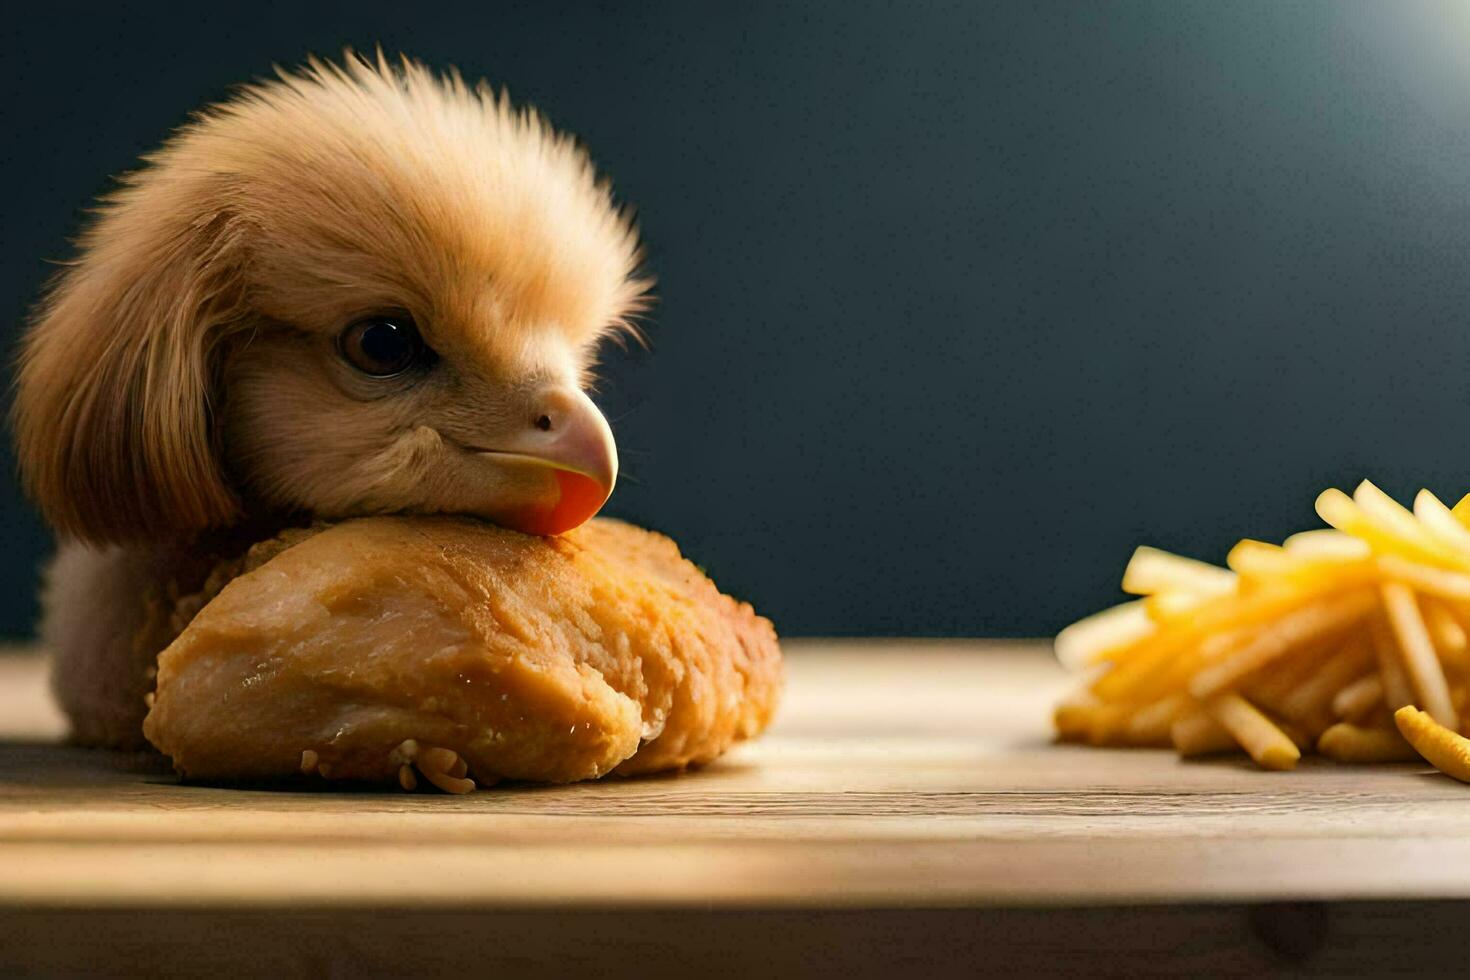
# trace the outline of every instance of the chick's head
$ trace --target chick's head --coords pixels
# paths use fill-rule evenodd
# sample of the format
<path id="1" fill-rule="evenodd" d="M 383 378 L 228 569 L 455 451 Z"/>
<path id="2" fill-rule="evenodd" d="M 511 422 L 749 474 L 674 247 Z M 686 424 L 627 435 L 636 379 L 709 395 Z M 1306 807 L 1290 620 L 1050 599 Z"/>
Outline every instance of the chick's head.
<path id="1" fill-rule="evenodd" d="M 617 456 L 608 424 L 584 391 L 599 340 L 631 328 L 647 296 L 635 231 L 580 147 L 504 97 L 409 63 L 393 68 L 382 61 L 321 64 L 258 86 L 200 115 L 123 182 L 82 240 L 82 256 L 58 279 L 23 347 L 15 421 L 23 475 L 42 508 L 61 531 L 98 541 L 222 525 L 261 510 L 329 518 L 384 512 L 471 513 L 531 533 L 557 533 L 584 521 L 604 503 L 617 477 Z"/>

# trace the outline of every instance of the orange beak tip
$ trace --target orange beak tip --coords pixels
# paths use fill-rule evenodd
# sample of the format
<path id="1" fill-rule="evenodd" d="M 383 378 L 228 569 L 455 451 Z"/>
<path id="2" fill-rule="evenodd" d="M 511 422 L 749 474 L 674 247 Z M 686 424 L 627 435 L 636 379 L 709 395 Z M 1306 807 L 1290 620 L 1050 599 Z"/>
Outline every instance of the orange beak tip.
<path id="1" fill-rule="evenodd" d="M 547 536 L 562 534 L 581 525 L 596 515 L 611 494 L 612 487 L 583 474 L 565 470 L 553 470 L 557 488 L 557 496 L 554 502 L 524 509 L 507 522 L 509 526 L 528 534 Z"/>

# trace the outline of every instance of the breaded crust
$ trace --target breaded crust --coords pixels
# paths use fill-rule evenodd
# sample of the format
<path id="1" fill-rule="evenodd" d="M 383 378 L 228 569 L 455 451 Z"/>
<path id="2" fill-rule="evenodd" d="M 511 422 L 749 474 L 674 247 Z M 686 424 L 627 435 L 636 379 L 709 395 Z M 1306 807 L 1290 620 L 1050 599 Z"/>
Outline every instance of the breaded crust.
<path id="1" fill-rule="evenodd" d="M 502 778 L 563 783 L 602 776 L 660 771 L 705 763 L 767 727 L 782 685 L 781 655 L 773 626 L 747 605 L 722 594 L 666 537 L 605 518 L 558 538 L 533 538 L 470 519 L 443 517 L 375 517 L 340 523 L 298 541 L 224 585 L 159 657 L 156 693 L 143 731 L 186 778 L 276 778 L 307 771 L 334 779 L 416 782 L 407 766 L 415 763 L 436 784 L 459 775 L 486 785 Z"/>

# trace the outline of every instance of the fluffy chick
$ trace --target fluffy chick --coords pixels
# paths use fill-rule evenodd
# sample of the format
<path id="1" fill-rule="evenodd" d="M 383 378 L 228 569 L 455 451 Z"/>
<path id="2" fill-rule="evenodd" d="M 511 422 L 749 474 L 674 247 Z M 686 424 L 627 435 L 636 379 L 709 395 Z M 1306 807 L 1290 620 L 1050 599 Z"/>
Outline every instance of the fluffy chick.
<path id="1" fill-rule="evenodd" d="M 599 339 L 631 327 L 647 296 L 635 231 L 578 145 L 505 97 L 407 61 L 392 67 L 380 56 L 375 64 L 350 57 L 344 67 L 316 61 L 203 111 L 121 182 L 80 240 L 80 255 L 56 279 L 23 343 L 13 420 L 22 480 L 61 539 L 43 600 L 42 637 L 55 656 L 54 686 L 82 742 L 136 745 L 154 656 L 169 628 L 155 619 L 174 591 L 193 589 L 214 559 L 289 522 L 390 512 L 474 514 L 530 533 L 557 533 L 590 518 L 612 490 L 618 465 L 609 426 L 583 391 Z"/>

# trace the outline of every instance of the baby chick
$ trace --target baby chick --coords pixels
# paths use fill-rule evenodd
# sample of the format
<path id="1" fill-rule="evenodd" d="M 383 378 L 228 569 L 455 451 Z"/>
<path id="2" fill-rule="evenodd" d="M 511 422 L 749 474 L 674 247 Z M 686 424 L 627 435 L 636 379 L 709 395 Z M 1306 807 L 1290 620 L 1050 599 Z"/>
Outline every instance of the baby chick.
<path id="1" fill-rule="evenodd" d="M 314 61 L 198 114 L 110 195 L 80 242 L 80 255 L 56 279 L 23 343 L 13 418 L 23 482 L 61 538 L 44 599 L 42 635 L 56 658 L 55 687 L 82 741 L 135 745 L 158 642 L 146 639 L 160 594 L 196 586 L 203 552 L 258 538 L 285 523 L 394 512 L 471 514 L 532 534 L 558 534 L 592 517 L 613 490 L 618 464 L 610 427 L 583 390 L 600 339 L 629 330 L 646 297 L 636 232 L 578 145 L 505 97 L 407 61 L 395 68 L 381 57 L 336 65 Z"/>

